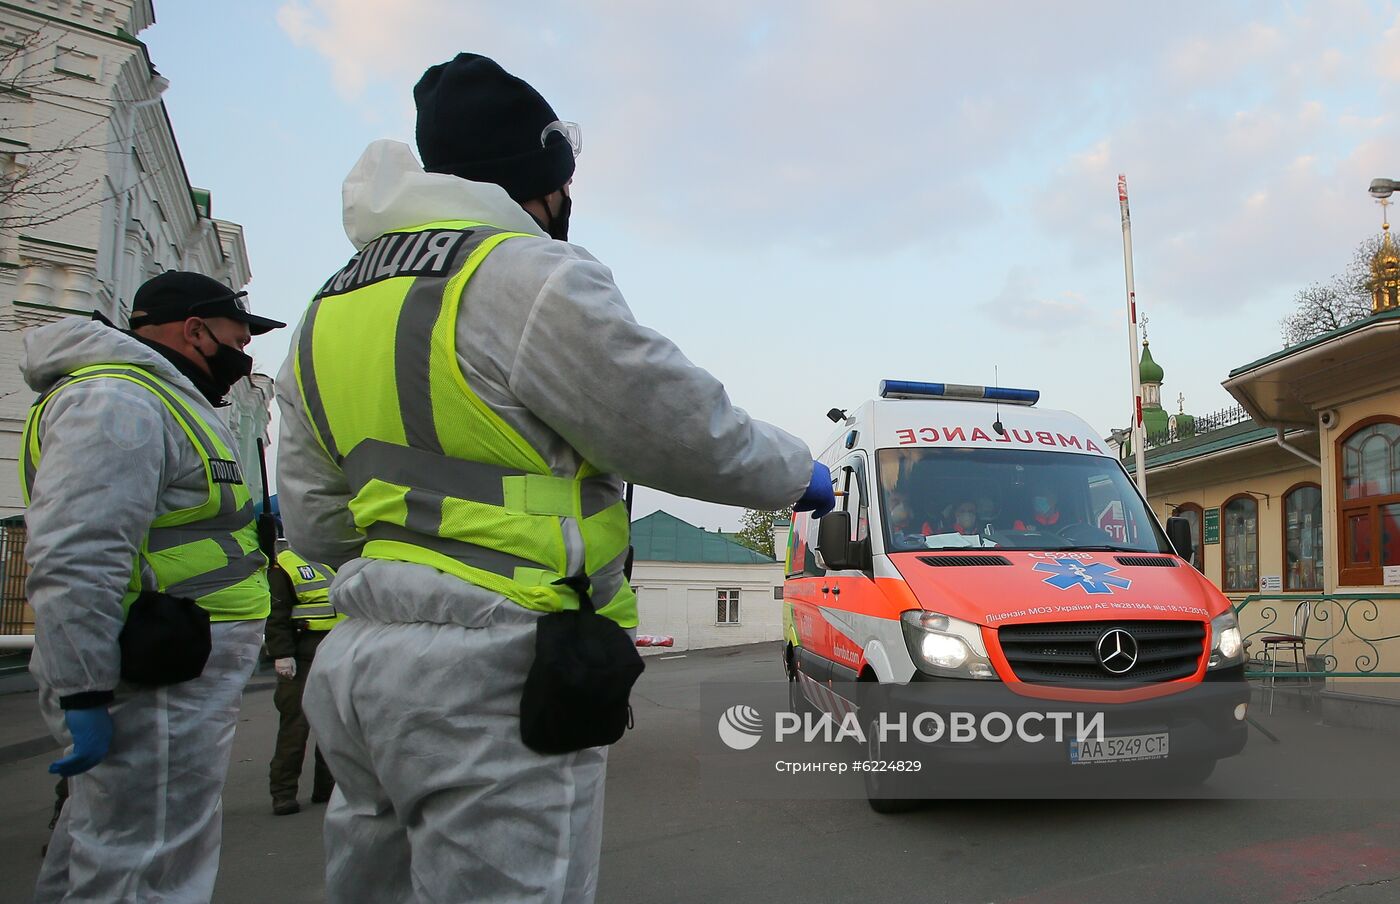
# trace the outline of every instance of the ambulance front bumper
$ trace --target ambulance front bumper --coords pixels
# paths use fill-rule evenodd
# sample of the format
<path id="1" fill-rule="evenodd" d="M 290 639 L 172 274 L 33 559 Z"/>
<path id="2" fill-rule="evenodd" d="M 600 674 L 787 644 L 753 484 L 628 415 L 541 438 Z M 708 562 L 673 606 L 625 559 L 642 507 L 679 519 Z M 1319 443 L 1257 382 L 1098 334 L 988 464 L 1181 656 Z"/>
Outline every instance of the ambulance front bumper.
<path id="1" fill-rule="evenodd" d="M 1081 767 L 1159 760 L 1174 763 L 1216 760 L 1240 754 L 1247 740 L 1246 713 L 1251 691 L 1240 668 L 1208 673 L 1208 678 L 1173 694 L 1135 702 L 1087 703 L 1022 696 L 1000 682 L 926 678 L 921 675 L 906 685 L 884 685 L 867 694 L 860 708 L 863 726 L 882 717 L 888 755 L 919 759 L 930 766 L 1000 769 L 1008 767 Z M 1086 729 L 1094 744 L 1086 748 L 1079 733 Z"/>

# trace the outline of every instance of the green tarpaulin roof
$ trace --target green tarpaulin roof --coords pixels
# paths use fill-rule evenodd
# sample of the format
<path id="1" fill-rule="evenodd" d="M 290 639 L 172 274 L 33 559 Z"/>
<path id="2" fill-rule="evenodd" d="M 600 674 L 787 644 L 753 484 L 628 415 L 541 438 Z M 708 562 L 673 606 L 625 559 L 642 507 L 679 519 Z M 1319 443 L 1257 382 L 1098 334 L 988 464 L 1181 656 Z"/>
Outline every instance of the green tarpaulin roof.
<path id="1" fill-rule="evenodd" d="M 632 541 L 636 561 L 650 561 L 725 564 L 770 564 L 774 560 L 737 543 L 718 532 L 708 532 L 663 511 L 657 511 L 632 523 Z"/>
<path id="2" fill-rule="evenodd" d="M 1276 432 L 1271 428 L 1261 427 L 1251 419 L 1234 425 L 1187 438 L 1145 452 L 1146 463 L 1150 474 L 1153 467 L 1210 454 L 1274 437 Z M 1124 462 L 1130 473 L 1135 472 L 1135 466 L 1129 458 Z"/>

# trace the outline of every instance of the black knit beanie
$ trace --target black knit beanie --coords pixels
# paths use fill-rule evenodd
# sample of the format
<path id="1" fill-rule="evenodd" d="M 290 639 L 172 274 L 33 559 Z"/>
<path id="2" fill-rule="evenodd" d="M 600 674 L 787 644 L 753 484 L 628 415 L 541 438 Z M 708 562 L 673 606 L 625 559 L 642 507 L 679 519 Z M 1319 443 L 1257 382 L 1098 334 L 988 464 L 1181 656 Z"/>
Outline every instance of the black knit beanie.
<path id="1" fill-rule="evenodd" d="M 526 82 L 506 72 L 495 61 L 477 54 L 459 53 L 452 61 L 430 67 L 413 88 L 417 111 L 416 141 L 425 170 L 500 185 L 517 203 L 539 198 L 563 187 L 573 175 L 575 164 L 572 148 L 562 135 L 553 131 L 542 146 L 541 135 L 545 128 L 558 119 L 548 102 Z"/>

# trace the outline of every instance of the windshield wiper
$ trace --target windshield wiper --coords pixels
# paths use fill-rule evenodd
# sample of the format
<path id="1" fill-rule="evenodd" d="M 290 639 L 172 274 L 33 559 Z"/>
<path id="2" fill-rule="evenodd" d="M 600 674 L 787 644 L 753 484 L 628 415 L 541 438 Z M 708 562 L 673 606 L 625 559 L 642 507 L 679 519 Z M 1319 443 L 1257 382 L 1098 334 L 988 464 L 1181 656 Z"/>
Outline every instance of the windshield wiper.
<path id="1" fill-rule="evenodd" d="M 1098 551 L 1125 552 L 1147 554 L 1163 554 L 1161 553 L 1124 546 L 1103 544 L 1105 545 L 1076 545 L 1059 548 L 1060 550 L 1071 551 Z"/>

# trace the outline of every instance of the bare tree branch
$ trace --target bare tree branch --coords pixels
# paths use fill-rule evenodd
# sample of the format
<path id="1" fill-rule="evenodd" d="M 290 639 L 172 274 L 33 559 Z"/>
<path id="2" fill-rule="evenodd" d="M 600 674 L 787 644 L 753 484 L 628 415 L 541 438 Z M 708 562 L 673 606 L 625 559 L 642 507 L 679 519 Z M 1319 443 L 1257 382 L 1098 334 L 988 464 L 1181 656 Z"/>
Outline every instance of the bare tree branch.
<path id="1" fill-rule="evenodd" d="M 1298 291 L 1294 297 L 1295 311 L 1280 322 L 1285 347 L 1302 343 L 1369 316 L 1372 312 L 1372 293 L 1374 285 L 1370 265 L 1380 246 L 1381 237 L 1373 237 L 1361 242 L 1354 251 L 1346 270 L 1325 284 L 1315 283 Z"/>
<path id="2" fill-rule="evenodd" d="M 69 136 L 39 145 L 0 143 L 0 231 L 19 232 L 50 224 L 113 199 L 118 191 L 136 186 L 120 186 L 114 191 L 104 190 L 102 178 L 82 179 L 77 175 L 86 153 L 125 154 L 129 141 L 138 135 L 107 137 L 108 118 L 96 115 L 90 123 Z M 38 104 L 67 106 L 69 101 L 94 99 L 67 90 L 76 82 L 54 67 L 55 55 L 61 51 L 62 31 L 46 27 L 12 37 L 0 36 L 0 134 L 36 136 L 44 133 L 59 120 L 25 121 Z M 136 182 L 137 186 L 156 173 L 148 170 Z"/>

